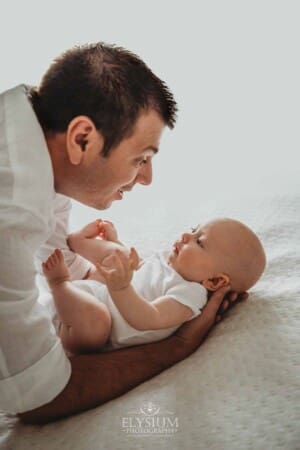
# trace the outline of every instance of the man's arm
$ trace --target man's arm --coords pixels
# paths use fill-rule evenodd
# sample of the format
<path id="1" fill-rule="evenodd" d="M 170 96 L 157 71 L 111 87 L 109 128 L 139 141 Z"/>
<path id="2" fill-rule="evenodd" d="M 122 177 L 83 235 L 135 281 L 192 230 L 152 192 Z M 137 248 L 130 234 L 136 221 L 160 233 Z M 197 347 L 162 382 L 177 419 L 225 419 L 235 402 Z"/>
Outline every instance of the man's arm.
<path id="1" fill-rule="evenodd" d="M 36 267 L 41 277 L 43 277 L 42 268 L 42 264 L 53 252 L 57 248 L 61 249 L 64 255 L 65 262 L 69 269 L 72 280 L 83 279 L 91 267 L 91 264 L 86 259 L 70 250 L 67 244 L 68 225 L 71 208 L 71 201 L 69 198 L 59 194 L 55 195 L 54 203 L 55 229 L 48 239 L 38 250 L 35 256 L 37 261 Z"/>
<path id="2" fill-rule="evenodd" d="M 0 349 L 0 408 L 6 411 L 18 412 L 34 408 L 49 401 L 60 392 L 67 382 L 71 374 L 71 365 L 63 350 L 61 342 L 57 336 L 48 311 L 38 302 L 39 292 L 35 284 L 36 273 L 33 260 L 33 256 L 40 241 L 44 236 L 46 225 L 36 212 L 13 205 L 8 208 L 2 208 L 0 216 Z M 49 367 L 55 367 L 55 376 L 49 371 Z"/>
<path id="3" fill-rule="evenodd" d="M 201 315 L 180 327 L 175 334 L 162 341 L 119 350 L 107 353 L 88 355 L 79 355 L 71 357 L 72 374 L 68 384 L 62 392 L 51 402 L 34 410 L 19 414 L 20 419 L 25 423 L 32 424 L 42 424 L 85 411 L 98 406 L 123 394 L 187 357 L 199 347 L 208 333 L 213 327 L 217 313 L 224 297 L 229 290 L 228 286 L 215 292 L 203 310 Z"/>

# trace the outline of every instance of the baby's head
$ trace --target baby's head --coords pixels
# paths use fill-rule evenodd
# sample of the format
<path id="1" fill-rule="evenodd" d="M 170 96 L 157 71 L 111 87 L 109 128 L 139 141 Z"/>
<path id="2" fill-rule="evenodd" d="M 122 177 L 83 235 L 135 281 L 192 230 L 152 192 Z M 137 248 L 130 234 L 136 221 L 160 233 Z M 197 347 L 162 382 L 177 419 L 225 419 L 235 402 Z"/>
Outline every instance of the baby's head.
<path id="1" fill-rule="evenodd" d="M 253 231 L 239 221 L 227 218 L 222 218 L 213 220 L 188 232 L 183 234 L 180 240 L 176 241 L 173 247 L 173 251 L 169 257 L 169 264 L 185 279 L 189 281 L 199 282 L 210 291 L 214 291 L 223 286 L 230 284 L 232 289 L 237 292 L 243 292 L 248 290 L 258 281 L 264 270 L 266 263 L 266 259 L 264 250 L 260 241 Z"/>

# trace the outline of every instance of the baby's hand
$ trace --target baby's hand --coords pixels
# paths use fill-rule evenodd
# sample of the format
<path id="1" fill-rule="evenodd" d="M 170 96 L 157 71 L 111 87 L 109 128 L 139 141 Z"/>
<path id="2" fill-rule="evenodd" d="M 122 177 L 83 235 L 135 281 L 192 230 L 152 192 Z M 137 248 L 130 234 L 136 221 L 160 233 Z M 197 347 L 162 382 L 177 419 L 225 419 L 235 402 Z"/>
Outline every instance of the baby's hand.
<path id="1" fill-rule="evenodd" d="M 114 253 L 108 256 L 103 260 L 101 264 L 97 263 L 97 268 L 100 274 L 104 279 L 107 286 L 109 290 L 113 291 L 120 290 L 124 289 L 129 286 L 133 276 L 133 271 L 138 268 L 139 258 L 137 253 L 135 249 L 131 248 L 129 256 L 119 249 L 116 249 Z"/>
<path id="2" fill-rule="evenodd" d="M 110 241 L 117 242 L 118 240 L 118 235 L 113 223 L 109 221 L 100 219 L 98 222 L 99 236 L 103 239 Z"/>

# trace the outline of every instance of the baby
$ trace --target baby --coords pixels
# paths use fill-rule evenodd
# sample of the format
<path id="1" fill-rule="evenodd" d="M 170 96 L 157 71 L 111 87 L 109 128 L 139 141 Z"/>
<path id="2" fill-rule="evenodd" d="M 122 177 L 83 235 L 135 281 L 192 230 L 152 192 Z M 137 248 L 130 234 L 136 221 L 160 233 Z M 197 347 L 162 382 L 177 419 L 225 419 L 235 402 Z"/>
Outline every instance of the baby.
<path id="1" fill-rule="evenodd" d="M 43 270 L 53 295 L 60 324 L 58 332 L 66 349 L 73 353 L 90 352 L 102 349 L 111 349 L 163 339 L 171 334 L 183 323 L 199 315 L 207 300 L 207 294 L 229 284 L 235 292 L 245 292 L 256 283 L 264 270 L 266 261 L 264 250 L 257 236 L 246 226 L 238 221 L 226 218 L 214 220 L 185 233 L 175 242 L 171 251 L 157 253 L 143 261 L 133 248 L 129 249 L 122 244 L 112 223 L 100 219 L 88 225 L 78 232 L 69 235 L 68 242 L 71 249 L 84 257 L 94 264 L 94 272 L 93 279 L 76 281 L 71 281 L 62 253 L 58 248 L 43 265 Z"/>

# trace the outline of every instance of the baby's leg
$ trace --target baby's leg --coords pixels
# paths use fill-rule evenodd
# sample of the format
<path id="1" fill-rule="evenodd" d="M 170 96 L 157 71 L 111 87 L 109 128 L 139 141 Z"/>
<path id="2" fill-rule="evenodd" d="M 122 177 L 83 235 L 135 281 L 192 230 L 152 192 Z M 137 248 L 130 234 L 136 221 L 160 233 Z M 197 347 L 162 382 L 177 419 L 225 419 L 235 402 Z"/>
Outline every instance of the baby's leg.
<path id="1" fill-rule="evenodd" d="M 111 317 L 108 308 L 102 304 L 92 295 L 80 289 L 71 282 L 68 269 L 65 264 L 62 252 L 58 248 L 54 252 L 43 265 L 43 271 L 47 279 L 53 295 L 59 319 L 62 324 L 59 330 L 60 337 L 65 348 L 72 353 L 90 352 L 99 350 L 106 342 L 110 334 L 111 324 Z"/>
<path id="2" fill-rule="evenodd" d="M 76 233 L 79 234 L 86 238 L 97 238 L 95 237 L 99 236 L 99 224 L 101 223 L 101 219 L 96 219 L 96 220 L 86 225 L 80 230 Z"/>
<path id="3" fill-rule="evenodd" d="M 100 220 L 96 220 L 86 226 L 82 229 L 74 233 L 68 234 L 68 244 L 71 250 L 80 255 L 95 265 L 109 255 L 113 253 L 116 249 L 120 249 L 125 252 L 129 254 L 129 250 L 120 243 L 103 239 L 95 239 L 99 234 L 99 224 Z"/>

